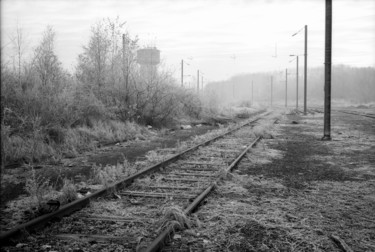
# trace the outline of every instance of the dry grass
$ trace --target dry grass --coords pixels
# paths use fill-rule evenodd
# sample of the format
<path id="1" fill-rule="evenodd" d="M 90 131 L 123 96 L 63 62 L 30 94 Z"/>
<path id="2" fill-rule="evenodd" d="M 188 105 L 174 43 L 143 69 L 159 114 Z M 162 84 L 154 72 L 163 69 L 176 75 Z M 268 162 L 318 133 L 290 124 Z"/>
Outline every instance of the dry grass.
<path id="1" fill-rule="evenodd" d="M 23 137 L 15 135 L 10 136 L 6 133 L 2 134 L 2 141 L 4 141 L 4 156 L 3 158 L 9 162 L 16 161 L 20 161 L 29 163 L 38 162 L 45 160 L 52 157 L 59 158 L 59 154 L 57 152 L 52 146 L 45 143 L 44 139 L 44 135 L 40 132 L 34 132 L 34 134 L 30 136 Z"/>
<path id="2" fill-rule="evenodd" d="M 94 184 L 101 184 L 105 186 L 107 186 L 111 183 L 113 183 L 136 173 L 138 170 L 136 166 L 132 165 L 125 159 L 124 159 L 123 163 L 119 163 L 115 165 L 107 165 L 103 167 L 94 165 L 92 169 L 92 177 L 91 182 Z"/>
<path id="3" fill-rule="evenodd" d="M 83 152 L 95 149 L 99 143 L 105 143 L 118 142 L 139 139 L 144 139 L 150 135 L 147 128 L 131 122 L 124 122 L 110 120 L 106 121 L 94 121 L 92 127 L 84 126 L 75 128 L 61 129 L 54 129 L 54 134 L 59 134 L 59 138 L 54 140 L 49 135 L 52 129 L 44 128 L 38 128 L 30 134 L 22 136 L 15 134 L 11 134 L 9 127 L 2 127 L 2 141 L 4 142 L 5 158 L 7 162 L 22 161 L 20 162 L 33 163 L 48 160 L 56 161 L 60 160 L 63 156 L 74 157 Z"/>
<path id="4" fill-rule="evenodd" d="M 272 135 L 274 127 L 273 122 L 268 121 L 264 121 L 259 125 L 255 126 L 252 131 L 255 136 L 257 137 L 261 137 L 265 139 L 272 139 L 273 137 L 273 135 Z"/>
<path id="5" fill-rule="evenodd" d="M 330 162 L 336 165 L 342 161 L 355 166 L 343 168 L 369 176 L 373 173 L 372 165 L 366 162 L 367 158 L 360 158 L 360 163 L 354 162 L 358 155 L 368 154 L 367 144 L 372 141 L 372 137 L 362 133 L 361 141 L 368 143 L 360 144 L 358 148 L 352 148 L 352 155 L 346 156 L 342 153 L 350 153 L 349 149 L 342 148 L 337 157 L 330 155 L 323 159 L 316 158 L 321 150 L 326 155 L 326 149 L 316 148 L 315 144 L 329 146 L 333 153 L 340 150 L 341 141 L 333 141 L 328 143 L 312 141 L 306 150 L 300 150 L 301 144 L 305 145 L 304 141 L 293 142 L 295 136 L 294 131 L 289 133 L 287 142 L 280 138 L 265 141 L 264 146 L 258 146 L 247 158 L 252 163 L 246 162 L 241 163 L 238 168 L 239 172 L 248 173 L 253 175 L 240 175 L 235 173 L 228 177 L 231 181 L 219 184 L 214 197 L 209 200 L 208 204 L 201 207 L 198 216 L 203 225 L 184 231 L 184 243 L 193 248 L 212 251 L 340 251 L 330 237 L 333 234 L 340 236 L 355 251 L 373 251 L 375 247 L 374 239 L 374 230 L 375 216 L 373 212 L 375 185 L 375 181 L 362 176 L 360 180 L 347 180 L 336 177 L 342 173 L 333 172 L 330 178 L 328 172 L 333 169 L 325 166 L 321 167 L 321 163 Z M 301 165 L 300 161 L 296 168 L 290 161 L 297 158 L 296 154 L 300 154 L 298 161 L 307 160 L 315 163 L 316 167 Z M 318 128 L 315 125 L 306 131 L 310 119 L 305 118 L 306 124 L 300 125 L 304 134 L 311 134 L 307 131 Z M 282 147 L 290 141 L 298 148 L 297 152 L 288 145 L 288 153 L 284 148 L 277 150 L 278 145 Z M 282 125 L 288 130 L 288 125 Z M 316 176 L 320 172 L 323 176 Z"/>
<path id="6" fill-rule="evenodd" d="M 107 142 L 124 141 L 133 139 L 138 138 L 144 139 L 143 135 L 147 134 L 147 128 L 143 127 L 132 122 L 123 122 L 111 120 L 105 121 L 95 121 L 91 127 L 83 126 L 76 129 L 79 131 L 87 132 L 90 135 L 94 137 L 94 139 L 100 142 Z"/>
<path id="7" fill-rule="evenodd" d="M 276 189 L 285 190 L 285 187 L 279 183 L 274 184 L 272 180 L 259 182 L 258 179 L 248 176 L 233 175 L 232 181 L 228 181 L 216 190 L 220 193 L 206 205 L 202 207 L 198 215 L 202 224 L 200 228 L 196 228 L 185 233 L 189 234 L 194 233 L 208 240 L 208 246 L 213 245 L 218 249 L 224 251 L 319 251 L 318 244 L 312 239 L 306 239 L 301 235 L 293 233 L 293 228 L 286 219 L 285 213 L 282 209 L 291 209 L 293 204 L 290 202 L 284 202 L 278 199 L 274 196 L 273 198 L 267 197 L 267 203 L 261 205 L 254 193 L 254 188 L 271 192 Z M 252 182 L 254 186 L 249 186 Z"/>
<path id="8" fill-rule="evenodd" d="M 57 210 L 58 208 L 53 209 L 46 203 L 50 200 L 56 200 L 62 205 L 66 204 L 73 201 L 77 198 L 76 186 L 69 180 L 65 179 L 63 187 L 58 192 L 49 180 L 37 175 L 34 169 L 31 169 L 29 178 L 26 181 L 25 189 L 28 195 L 23 195 L 16 199 L 7 203 L 6 207 L 2 212 L 8 216 L 6 225 L 1 228 L 10 228 L 14 226 L 25 222 L 44 214 Z"/>
<path id="9" fill-rule="evenodd" d="M 168 206 L 163 209 L 162 212 L 163 217 L 162 219 L 158 221 L 157 226 L 158 224 L 159 228 L 156 232 L 158 233 L 168 227 L 171 226 L 175 229 L 174 230 L 178 229 L 180 230 L 186 228 L 191 228 L 191 222 L 184 212 L 182 208 L 179 206 L 171 205 L 173 206 Z"/>
<path id="10" fill-rule="evenodd" d="M 62 188 L 61 190 L 61 194 L 59 198 L 60 203 L 63 205 L 73 201 L 77 199 L 77 189 L 73 182 L 72 181 L 68 179 L 64 179 L 64 183 Z"/>

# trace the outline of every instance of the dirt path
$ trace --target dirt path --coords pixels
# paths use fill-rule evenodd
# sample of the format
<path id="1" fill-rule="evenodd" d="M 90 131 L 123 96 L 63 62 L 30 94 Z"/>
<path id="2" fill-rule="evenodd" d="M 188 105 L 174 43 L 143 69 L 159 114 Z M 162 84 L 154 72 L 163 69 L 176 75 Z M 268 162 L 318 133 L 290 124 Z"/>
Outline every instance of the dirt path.
<path id="1" fill-rule="evenodd" d="M 201 249 L 208 251 L 342 251 L 332 239 L 332 235 L 340 238 L 354 251 L 375 251 L 375 126 L 373 119 L 333 112 L 332 129 L 333 141 L 320 141 L 323 134 L 323 114 L 310 114 L 306 116 L 286 115 L 273 132 L 273 139 L 264 139 L 240 165 L 237 171 L 218 187 L 216 192 L 192 219 L 193 228 L 177 233 L 171 246 L 164 251 L 173 251 L 177 248 Z"/>

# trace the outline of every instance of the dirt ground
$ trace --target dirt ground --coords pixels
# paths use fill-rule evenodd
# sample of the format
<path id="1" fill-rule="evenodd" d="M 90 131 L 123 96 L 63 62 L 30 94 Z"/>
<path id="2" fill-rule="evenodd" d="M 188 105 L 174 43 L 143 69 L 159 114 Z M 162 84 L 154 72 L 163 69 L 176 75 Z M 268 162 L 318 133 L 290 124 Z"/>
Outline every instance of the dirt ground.
<path id="1" fill-rule="evenodd" d="M 285 115 L 272 133 L 273 138 L 264 140 L 242 161 L 237 170 L 218 186 L 212 196 L 191 219 L 193 228 L 177 232 L 172 239 L 172 243 L 163 251 L 343 251 L 335 238 L 339 239 L 354 251 L 375 251 L 375 119 L 334 112 L 332 119 L 332 141 L 321 141 L 323 134 L 323 114 L 311 114 L 305 116 L 293 114 Z"/>

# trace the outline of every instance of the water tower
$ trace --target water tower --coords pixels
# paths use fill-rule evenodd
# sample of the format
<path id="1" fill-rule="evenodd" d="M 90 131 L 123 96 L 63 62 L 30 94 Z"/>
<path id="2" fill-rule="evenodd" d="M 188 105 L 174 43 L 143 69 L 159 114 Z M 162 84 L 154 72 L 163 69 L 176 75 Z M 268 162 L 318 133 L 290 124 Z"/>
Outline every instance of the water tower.
<path id="1" fill-rule="evenodd" d="M 148 79 L 155 75 L 157 70 L 157 66 L 160 62 L 160 51 L 155 47 L 146 47 L 148 48 L 141 49 L 137 51 L 137 63 L 140 64 L 140 72 L 141 76 L 146 78 Z"/>

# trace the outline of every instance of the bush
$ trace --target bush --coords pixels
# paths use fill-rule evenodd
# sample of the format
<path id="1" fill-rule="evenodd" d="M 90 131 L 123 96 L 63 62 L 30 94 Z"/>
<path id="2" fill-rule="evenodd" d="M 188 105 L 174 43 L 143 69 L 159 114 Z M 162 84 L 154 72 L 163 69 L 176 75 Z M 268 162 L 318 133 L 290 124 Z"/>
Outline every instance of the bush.
<path id="1" fill-rule="evenodd" d="M 6 145 L 4 149 L 5 159 L 6 162 L 23 162 L 30 163 L 39 162 L 55 156 L 56 153 L 52 146 L 51 146 L 44 142 L 45 136 L 36 130 L 32 136 L 27 136 L 23 137 L 15 135 L 11 136 L 6 134 L 7 129 L 5 127 L 4 132 L 2 139 L 4 141 L 4 145 Z"/>

